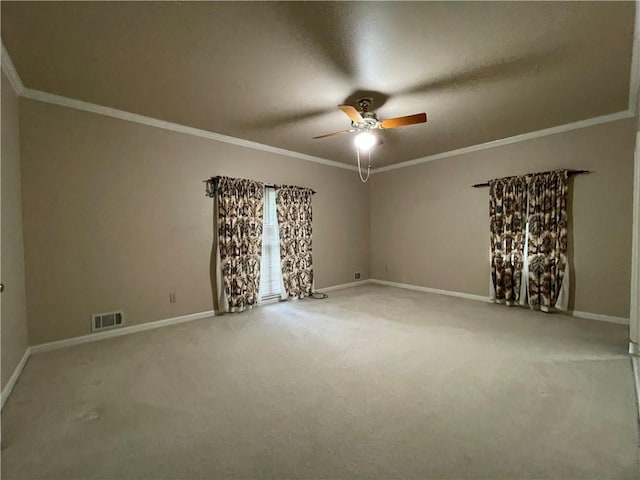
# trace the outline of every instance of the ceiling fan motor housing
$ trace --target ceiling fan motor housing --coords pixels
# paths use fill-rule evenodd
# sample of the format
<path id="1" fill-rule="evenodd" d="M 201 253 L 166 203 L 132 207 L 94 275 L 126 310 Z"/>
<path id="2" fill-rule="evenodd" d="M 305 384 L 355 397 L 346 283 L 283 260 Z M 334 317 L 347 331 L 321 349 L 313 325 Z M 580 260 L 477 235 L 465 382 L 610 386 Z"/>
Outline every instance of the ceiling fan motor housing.
<path id="1" fill-rule="evenodd" d="M 372 112 L 363 112 L 362 117 L 363 115 L 363 122 L 358 123 L 352 122 L 353 127 L 358 130 L 371 130 L 379 128 L 379 121 L 376 114 Z"/>
<path id="2" fill-rule="evenodd" d="M 359 113 L 363 120 L 362 122 L 352 122 L 352 126 L 356 129 L 361 131 L 363 130 L 367 131 L 379 128 L 379 120 L 377 114 L 368 110 L 371 107 L 373 100 L 372 98 L 361 98 L 357 103 L 360 108 Z"/>

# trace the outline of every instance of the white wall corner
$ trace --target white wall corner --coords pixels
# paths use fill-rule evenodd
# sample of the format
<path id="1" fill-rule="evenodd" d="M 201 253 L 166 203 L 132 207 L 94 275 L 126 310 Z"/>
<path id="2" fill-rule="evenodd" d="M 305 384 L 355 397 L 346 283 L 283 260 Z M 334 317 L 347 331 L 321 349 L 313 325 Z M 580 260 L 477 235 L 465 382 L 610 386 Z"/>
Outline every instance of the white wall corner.
<path id="1" fill-rule="evenodd" d="M 636 141 L 634 159 L 633 191 L 632 243 L 631 264 L 630 308 L 630 340 L 639 346 L 640 342 L 640 230 L 640 132 L 637 132 Z"/>
<path id="2" fill-rule="evenodd" d="M 7 76 L 15 92 L 18 96 L 22 96 L 25 90 L 24 85 L 13 63 L 10 56 L 3 43 L 2 42 L 1 49 L 1 66 L 2 70 Z"/>

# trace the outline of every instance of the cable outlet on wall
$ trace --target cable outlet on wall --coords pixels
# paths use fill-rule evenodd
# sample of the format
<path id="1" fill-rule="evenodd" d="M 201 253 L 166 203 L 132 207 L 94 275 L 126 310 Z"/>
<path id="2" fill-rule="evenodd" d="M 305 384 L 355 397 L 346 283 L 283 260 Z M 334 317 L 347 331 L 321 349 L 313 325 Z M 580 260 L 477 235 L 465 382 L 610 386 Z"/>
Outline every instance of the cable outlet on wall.
<path id="1" fill-rule="evenodd" d="M 169 297 L 170 304 L 171 303 L 176 303 L 176 293 L 174 292 L 170 292 Z"/>
<path id="2" fill-rule="evenodd" d="M 354 272 L 354 280 L 360 280 L 361 278 L 361 273 L 359 272 Z"/>

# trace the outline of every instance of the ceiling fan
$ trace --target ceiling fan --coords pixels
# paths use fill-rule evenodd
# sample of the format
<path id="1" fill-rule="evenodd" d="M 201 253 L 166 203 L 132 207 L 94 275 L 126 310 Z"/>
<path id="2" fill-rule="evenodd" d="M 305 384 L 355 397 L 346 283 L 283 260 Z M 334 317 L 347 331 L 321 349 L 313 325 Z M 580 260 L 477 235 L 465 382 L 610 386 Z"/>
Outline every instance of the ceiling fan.
<path id="1" fill-rule="evenodd" d="M 357 147 L 367 150 L 376 144 L 381 144 L 382 140 L 371 133 L 374 130 L 380 130 L 397 128 L 426 122 L 427 118 L 426 113 L 422 113 L 388 119 L 386 120 L 380 120 L 375 112 L 368 111 L 372 103 L 372 99 L 368 98 L 364 98 L 357 101 L 360 111 L 350 105 L 340 105 L 337 107 L 348 116 L 351 121 L 351 129 L 336 132 L 313 137 L 313 139 L 320 139 L 355 132 L 361 132 L 356 139 Z"/>
<path id="2" fill-rule="evenodd" d="M 313 139 L 325 138 L 355 132 L 359 132 L 355 139 L 358 165 L 358 171 L 361 181 L 365 182 L 368 180 L 371 168 L 371 149 L 374 145 L 383 144 L 382 140 L 371 132 L 374 130 L 380 130 L 389 129 L 412 125 L 426 122 L 427 118 L 426 113 L 422 113 L 388 119 L 386 120 L 380 120 L 375 112 L 368 111 L 372 103 L 372 98 L 363 98 L 357 101 L 361 111 L 350 105 L 340 105 L 337 107 L 348 116 L 351 121 L 351 129 L 336 132 L 313 137 Z M 369 153 L 369 160 L 366 177 L 363 175 L 361 166 L 360 155 L 361 150 Z"/>

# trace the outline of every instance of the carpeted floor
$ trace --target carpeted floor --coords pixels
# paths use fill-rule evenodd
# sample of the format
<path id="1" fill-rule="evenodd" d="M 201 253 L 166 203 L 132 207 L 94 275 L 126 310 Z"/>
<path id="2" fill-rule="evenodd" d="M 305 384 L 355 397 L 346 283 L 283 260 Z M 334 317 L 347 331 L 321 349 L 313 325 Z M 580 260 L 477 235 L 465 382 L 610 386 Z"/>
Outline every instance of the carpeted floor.
<path id="1" fill-rule="evenodd" d="M 638 424 L 626 326 L 622 326 L 374 285 L 332 292 L 328 300 L 308 300 L 264 306 L 249 312 L 213 318 L 36 355 L 31 358 L 2 413 L 2 478 L 111 479 L 315 478 L 336 479 L 367 478 L 640 478 Z"/>

